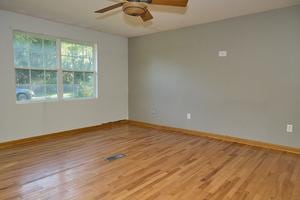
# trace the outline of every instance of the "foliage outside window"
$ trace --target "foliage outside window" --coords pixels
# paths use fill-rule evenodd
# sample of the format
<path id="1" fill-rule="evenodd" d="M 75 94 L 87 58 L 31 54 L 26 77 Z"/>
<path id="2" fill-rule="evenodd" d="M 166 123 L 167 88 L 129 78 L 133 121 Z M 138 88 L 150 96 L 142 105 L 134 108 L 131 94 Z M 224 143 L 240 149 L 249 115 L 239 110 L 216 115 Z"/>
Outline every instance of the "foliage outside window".
<path id="1" fill-rule="evenodd" d="M 94 82 L 95 82 L 94 78 L 93 55 L 93 46 L 87 46 L 63 41 L 61 44 L 61 58 L 63 74 L 64 94 L 64 98 L 85 97 L 94 97 Z"/>
<path id="2" fill-rule="evenodd" d="M 95 54 L 95 49 L 94 45 L 90 45 L 66 41 L 58 39 L 48 38 L 20 32 L 14 32 L 13 46 L 14 52 L 14 62 L 16 74 L 16 95 L 17 101 L 37 101 L 63 99 L 82 98 L 92 98 L 96 97 L 96 79 Z"/>

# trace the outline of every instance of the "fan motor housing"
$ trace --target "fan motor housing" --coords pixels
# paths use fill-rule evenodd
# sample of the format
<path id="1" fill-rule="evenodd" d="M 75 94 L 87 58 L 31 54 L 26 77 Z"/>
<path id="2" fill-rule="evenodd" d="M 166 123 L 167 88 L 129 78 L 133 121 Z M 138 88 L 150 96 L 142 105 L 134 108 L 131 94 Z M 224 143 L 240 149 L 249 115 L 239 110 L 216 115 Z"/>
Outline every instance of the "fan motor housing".
<path id="1" fill-rule="evenodd" d="M 127 15 L 134 16 L 141 16 L 145 14 L 147 10 L 147 5 L 143 3 L 139 2 L 128 2 L 123 5 L 123 10 Z"/>

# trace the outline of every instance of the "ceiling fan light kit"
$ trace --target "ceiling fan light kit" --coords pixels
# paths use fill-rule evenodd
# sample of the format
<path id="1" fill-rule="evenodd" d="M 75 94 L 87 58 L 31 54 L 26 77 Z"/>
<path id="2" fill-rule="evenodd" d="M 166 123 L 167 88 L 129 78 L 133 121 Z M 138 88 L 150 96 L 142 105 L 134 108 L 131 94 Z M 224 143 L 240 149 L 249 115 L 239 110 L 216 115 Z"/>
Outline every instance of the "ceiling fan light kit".
<path id="1" fill-rule="evenodd" d="M 152 19 L 153 19 L 153 17 L 147 7 L 147 4 L 151 4 L 164 5 L 171 6 L 186 7 L 188 2 L 188 0 L 127 0 L 102 9 L 94 12 L 97 13 L 104 13 L 117 8 L 122 7 L 123 12 L 128 15 L 141 17 L 144 21 L 148 21 Z"/>
<path id="2" fill-rule="evenodd" d="M 147 5 L 143 3 L 131 2 L 127 2 L 129 3 L 124 3 L 123 8 L 124 13 L 128 14 L 126 15 L 135 16 L 140 16 L 144 15 L 147 11 Z"/>

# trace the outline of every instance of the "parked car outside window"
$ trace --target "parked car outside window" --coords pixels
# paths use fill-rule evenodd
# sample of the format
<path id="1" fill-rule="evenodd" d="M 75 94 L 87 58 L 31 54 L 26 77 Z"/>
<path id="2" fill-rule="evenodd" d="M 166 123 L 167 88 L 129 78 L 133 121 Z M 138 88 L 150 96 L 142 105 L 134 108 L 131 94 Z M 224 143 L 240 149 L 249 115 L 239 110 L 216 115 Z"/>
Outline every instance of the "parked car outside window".
<path id="1" fill-rule="evenodd" d="M 18 88 L 16 88 L 16 96 L 18 101 L 22 101 L 31 100 L 34 95 L 35 95 L 33 91 L 28 89 Z"/>

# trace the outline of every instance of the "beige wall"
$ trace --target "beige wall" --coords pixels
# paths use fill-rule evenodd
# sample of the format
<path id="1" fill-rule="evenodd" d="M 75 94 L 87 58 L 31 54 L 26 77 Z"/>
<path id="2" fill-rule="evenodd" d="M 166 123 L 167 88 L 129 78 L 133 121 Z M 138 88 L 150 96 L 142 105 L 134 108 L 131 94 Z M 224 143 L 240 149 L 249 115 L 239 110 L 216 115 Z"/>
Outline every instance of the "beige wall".
<path id="1" fill-rule="evenodd" d="M 72 129 L 94 125 L 128 118 L 128 39 L 85 29 L 30 17 L 0 10 L 0 142 L 34 136 L 59 131 Z M 99 98 L 94 100 L 79 100 L 60 102 L 23 104 L 21 105 L 16 104 L 15 95 L 15 77 L 13 64 L 12 33 L 14 29 L 78 40 L 94 42 L 98 44 L 99 84 Z"/>
<path id="2" fill-rule="evenodd" d="M 129 115 L 131 119 L 177 127 L 211 132 L 249 139 L 296 147 L 300 147 L 300 57 L 300 6 L 288 8 L 252 15 L 235 18 L 218 22 L 172 31 L 134 38 L 129 40 Z M 286 125 L 289 123 L 294 124 L 294 134 L 286 134 Z M 228 57 L 222 59 L 217 55 L 219 50 L 228 50 Z M 189 111 L 192 115 L 192 120 L 187 120 L 186 115 Z"/>

